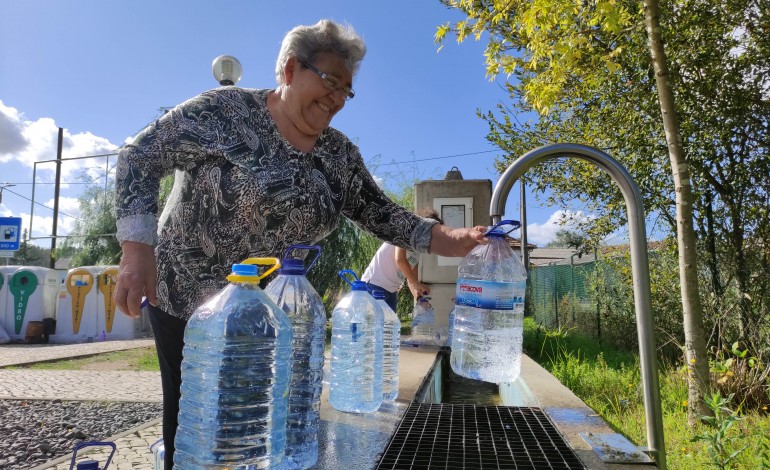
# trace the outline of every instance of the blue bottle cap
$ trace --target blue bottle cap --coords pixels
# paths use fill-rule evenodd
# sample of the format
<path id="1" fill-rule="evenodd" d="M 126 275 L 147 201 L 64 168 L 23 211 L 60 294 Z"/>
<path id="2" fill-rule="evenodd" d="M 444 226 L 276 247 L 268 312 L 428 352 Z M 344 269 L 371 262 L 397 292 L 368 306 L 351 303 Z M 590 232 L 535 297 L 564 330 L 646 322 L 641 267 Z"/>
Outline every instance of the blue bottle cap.
<path id="1" fill-rule="evenodd" d="M 383 291 L 379 290 L 373 290 L 372 292 L 372 296 L 376 299 L 385 299 L 385 295 Z"/>
<path id="2" fill-rule="evenodd" d="M 305 273 L 304 260 L 298 259 L 284 259 L 280 268 L 278 272 L 281 274 L 295 274 L 304 275 Z"/>
<path id="3" fill-rule="evenodd" d="M 501 230 L 499 226 L 487 232 L 486 235 L 487 237 L 498 238 L 504 238 L 507 234 Z"/>
<path id="4" fill-rule="evenodd" d="M 237 275 L 246 276 L 258 276 L 258 269 L 257 265 L 251 264 L 234 264 L 232 267 L 232 273 Z"/>
<path id="5" fill-rule="evenodd" d="M 368 291 L 366 282 L 358 280 L 351 282 L 352 290 L 355 291 Z"/>

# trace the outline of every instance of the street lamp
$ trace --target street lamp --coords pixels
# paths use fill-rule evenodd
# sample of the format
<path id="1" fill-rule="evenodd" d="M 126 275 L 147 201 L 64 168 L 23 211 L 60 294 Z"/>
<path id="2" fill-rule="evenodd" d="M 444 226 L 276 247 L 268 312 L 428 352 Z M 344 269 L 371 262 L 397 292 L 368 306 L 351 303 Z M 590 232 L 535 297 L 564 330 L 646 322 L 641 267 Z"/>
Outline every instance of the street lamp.
<path id="1" fill-rule="evenodd" d="M 223 86 L 234 85 L 242 78 L 242 67 L 239 61 L 235 57 L 227 55 L 222 55 L 213 60 L 212 66 L 212 72 L 215 79 Z"/>
<path id="2" fill-rule="evenodd" d="M 16 185 L 14 184 L 9 184 L 5 183 L 7 184 L 0 185 L 0 203 L 2 203 L 2 198 L 3 190 L 6 188 L 13 187 Z"/>

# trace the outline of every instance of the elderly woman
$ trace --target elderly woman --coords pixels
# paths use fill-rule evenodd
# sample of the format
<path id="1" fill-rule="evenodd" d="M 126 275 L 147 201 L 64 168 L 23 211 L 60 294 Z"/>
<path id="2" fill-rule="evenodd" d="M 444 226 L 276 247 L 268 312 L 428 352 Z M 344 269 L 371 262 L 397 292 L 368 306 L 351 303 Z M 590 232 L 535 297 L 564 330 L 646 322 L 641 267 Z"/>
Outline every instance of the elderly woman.
<path id="1" fill-rule="evenodd" d="M 201 303 L 225 286 L 231 265 L 249 257 L 280 256 L 290 244 L 312 244 L 331 234 L 343 215 L 376 237 L 403 248 L 449 256 L 463 256 L 483 239 L 483 229 L 449 229 L 413 214 L 390 201 L 377 186 L 365 166 L 357 147 L 343 134 L 329 126 L 332 119 L 354 95 L 352 78 L 365 54 L 365 44 L 353 30 L 324 19 L 313 26 L 297 26 L 285 35 L 276 64 L 277 89 L 264 90 L 224 87 L 202 93 L 173 109 L 141 132 L 133 142 L 122 149 L 118 160 L 116 199 L 119 238 L 123 252 L 115 295 L 116 306 L 133 318 L 139 317 L 142 297 L 146 295 L 160 363 L 164 401 L 163 428 L 167 470 L 172 466 L 178 409 L 184 329 L 188 319 Z M 160 178 L 174 172 L 175 177 L 173 190 L 159 221 L 156 217 Z"/>

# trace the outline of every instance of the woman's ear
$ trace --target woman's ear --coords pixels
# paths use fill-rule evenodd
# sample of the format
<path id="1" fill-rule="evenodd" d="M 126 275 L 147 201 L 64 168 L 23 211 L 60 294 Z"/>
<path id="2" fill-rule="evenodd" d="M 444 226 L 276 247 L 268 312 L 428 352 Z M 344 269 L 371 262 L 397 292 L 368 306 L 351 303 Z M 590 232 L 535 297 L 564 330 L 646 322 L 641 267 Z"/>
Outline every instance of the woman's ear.
<path id="1" fill-rule="evenodd" d="M 285 79 L 287 85 L 291 84 L 294 75 L 295 67 L 299 66 L 299 62 L 297 61 L 295 57 L 290 57 L 287 61 L 284 70 Z"/>

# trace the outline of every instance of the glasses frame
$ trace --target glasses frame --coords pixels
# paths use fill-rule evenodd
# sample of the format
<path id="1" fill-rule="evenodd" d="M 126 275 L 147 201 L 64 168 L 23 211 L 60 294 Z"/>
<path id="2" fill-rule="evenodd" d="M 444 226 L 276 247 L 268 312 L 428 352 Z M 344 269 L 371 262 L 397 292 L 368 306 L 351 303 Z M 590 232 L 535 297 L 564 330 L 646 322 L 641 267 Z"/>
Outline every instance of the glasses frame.
<path id="1" fill-rule="evenodd" d="M 320 77 L 323 83 L 327 89 L 333 92 L 341 91 L 343 92 L 345 101 L 349 101 L 355 97 L 355 92 L 352 88 L 340 84 L 340 80 L 335 77 L 326 73 L 306 62 L 300 60 L 299 63 L 306 68 L 310 70 Z"/>

